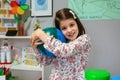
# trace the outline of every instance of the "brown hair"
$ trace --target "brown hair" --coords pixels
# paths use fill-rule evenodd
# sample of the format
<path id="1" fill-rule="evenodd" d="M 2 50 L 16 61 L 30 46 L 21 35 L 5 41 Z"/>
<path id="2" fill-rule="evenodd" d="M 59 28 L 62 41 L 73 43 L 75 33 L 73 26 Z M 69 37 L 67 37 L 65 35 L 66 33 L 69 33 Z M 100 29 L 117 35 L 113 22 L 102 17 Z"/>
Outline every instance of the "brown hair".
<path id="1" fill-rule="evenodd" d="M 62 9 L 57 11 L 56 13 L 54 23 L 55 21 L 55 27 L 59 29 L 60 29 L 60 21 L 72 18 L 75 20 L 78 26 L 79 31 L 79 35 L 77 36 L 83 35 L 81 34 L 85 34 L 85 30 L 77 15 L 76 15 L 74 11 L 68 8 L 64 8 Z"/>

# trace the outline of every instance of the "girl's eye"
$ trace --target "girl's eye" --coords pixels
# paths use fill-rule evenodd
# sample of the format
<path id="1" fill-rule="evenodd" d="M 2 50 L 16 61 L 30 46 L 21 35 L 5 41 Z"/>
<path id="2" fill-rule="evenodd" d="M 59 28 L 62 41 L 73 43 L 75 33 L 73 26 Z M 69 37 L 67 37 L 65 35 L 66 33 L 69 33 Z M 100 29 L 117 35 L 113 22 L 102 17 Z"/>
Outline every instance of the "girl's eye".
<path id="1" fill-rule="evenodd" d="M 66 28 L 67 27 L 62 27 L 61 30 L 65 30 Z"/>
<path id="2" fill-rule="evenodd" d="M 75 24 L 70 24 L 70 27 L 73 27 L 74 25 Z"/>

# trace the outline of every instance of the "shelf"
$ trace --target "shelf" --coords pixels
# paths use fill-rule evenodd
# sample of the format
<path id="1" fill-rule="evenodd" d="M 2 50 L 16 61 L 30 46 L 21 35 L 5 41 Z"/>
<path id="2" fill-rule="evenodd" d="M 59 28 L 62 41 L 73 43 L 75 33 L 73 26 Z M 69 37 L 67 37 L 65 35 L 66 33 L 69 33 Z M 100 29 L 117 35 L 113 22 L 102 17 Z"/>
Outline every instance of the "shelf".
<path id="1" fill-rule="evenodd" d="M 21 70 L 31 70 L 38 71 L 42 71 L 42 68 L 39 66 L 34 66 L 22 64 L 15 65 L 11 64 L 10 69 Z"/>
<path id="2" fill-rule="evenodd" d="M 42 71 L 42 66 L 41 68 L 39 64 L 39 66 L 35 66 L 22 64 L 15 65 L 13 64 L 0 64 L 0 67 L 4 67 L 17 70 L 29 70 L 38 71 Z"/>
<path id="3" fill-rule="evenodd" d="M 7 29 L 13 27 L 17 29 L 18 25 L 19 24 L 15 21 L 14 17 L 14 13 L 13 15 L 11 11 L 12 9 L 9 3 L 11 1 L 5 0 L 0 0 L 0 27 L 2 27 L 6 28 Z M 1 29 L 2 28 L 0 28 L 0 29 Z M 0 32 L 1 32 L 1 31 L 0 30 Z"/>
<path id="4" fill-rule="evenodd" d="M 9 39 L 30 39 L 30 36 L 8 36 L 0 35 L 0 39 L 6 39 L 4 38 Z"/>

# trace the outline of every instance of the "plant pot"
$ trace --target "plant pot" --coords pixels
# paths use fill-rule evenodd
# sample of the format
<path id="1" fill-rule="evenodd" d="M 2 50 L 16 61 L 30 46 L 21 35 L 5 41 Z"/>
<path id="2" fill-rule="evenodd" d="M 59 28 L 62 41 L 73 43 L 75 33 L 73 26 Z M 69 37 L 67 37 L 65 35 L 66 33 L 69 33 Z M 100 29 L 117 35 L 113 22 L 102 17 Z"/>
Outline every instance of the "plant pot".
<path id="1" fill-rule="evenodd" d="M 24 36 L 25 35 L 24 32 L 24 24 L 18 24 L 18 36 Z"/>

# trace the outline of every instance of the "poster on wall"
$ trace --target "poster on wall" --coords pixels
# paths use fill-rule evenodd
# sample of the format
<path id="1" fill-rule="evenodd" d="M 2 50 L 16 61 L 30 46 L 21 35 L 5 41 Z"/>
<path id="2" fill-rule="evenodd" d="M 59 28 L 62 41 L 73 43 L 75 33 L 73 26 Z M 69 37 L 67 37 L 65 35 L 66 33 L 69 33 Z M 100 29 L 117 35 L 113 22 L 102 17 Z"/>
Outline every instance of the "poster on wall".
<path id="1" fill-rule="evenodd" d="M 48 16 L 46 17 L 51 16 L 53 15 L 53 6 L 52 8 L 53 4 L 53 1 L 51 0 L 31 0 L 31 16 L 35 16 L 33 17 L 38 16 Z"/>
<path id="2" fill-rule="evenodd" d="M 120 0 L 68 0 L 68 7 L 72 9 L 77 13 L 78 17 L 82 20 L 101 20 L 105 19 L 103 20 L 108 19 L 120 19 Z"/>

